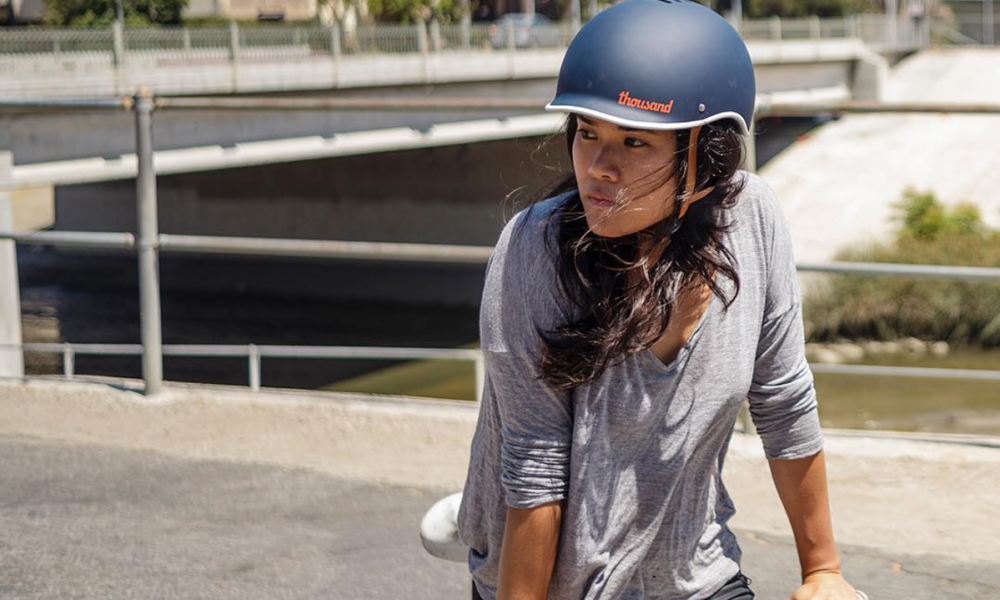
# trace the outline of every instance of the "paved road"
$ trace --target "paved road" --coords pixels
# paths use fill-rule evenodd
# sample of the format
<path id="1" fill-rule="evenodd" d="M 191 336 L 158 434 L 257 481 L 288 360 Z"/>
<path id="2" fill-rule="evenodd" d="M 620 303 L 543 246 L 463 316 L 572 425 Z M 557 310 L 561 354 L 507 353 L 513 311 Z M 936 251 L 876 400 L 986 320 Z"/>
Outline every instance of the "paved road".
<path id="1" fill-rule="evenodd" d="M 423 512 L 448 490 L 372 485 L 308 471 L 221 461 L 184 459 L 153 452 L 1 436 L 0 449 L 0 598 L 239 598 L 424 599 L 447 600 L 467 599 L 468 583 L 464 565 L 436 560 L 423 553 L 416 530 Z M 877 599 L 995 599 L 1000 597 L 1000 559 L 959 562 L 937 557 L 889 556 L 870 548 L 843 547 L 845 566 L 856 584 Z M 794 548 L 790 538 L 738 531 L 745 551 L 744 570 L 752 579 L 759 598 L 784 600 L 798 577 Z"/>

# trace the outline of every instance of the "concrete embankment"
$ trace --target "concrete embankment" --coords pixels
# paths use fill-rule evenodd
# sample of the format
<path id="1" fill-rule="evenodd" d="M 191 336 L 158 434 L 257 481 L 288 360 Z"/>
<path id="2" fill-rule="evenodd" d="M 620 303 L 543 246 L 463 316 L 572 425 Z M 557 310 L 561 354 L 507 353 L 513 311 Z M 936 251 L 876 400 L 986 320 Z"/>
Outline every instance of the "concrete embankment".
<path id="1" fill-rule="evenodd" d="M 1000 196 L 996 184 L 995 149 L 1000 130 L 1000 118 L 996 115 L 955 114 L 874 114 L 847 116 L 818 128 L 775 157 L 761 171 L 762 176 L 774 187 L 790 227 L 796 258 L 802 262 L 830 261 L 838 250 L 888 240 L 893 227 L 893 207 L 908 187 L 933 192 L 946 206 L 966 201 L 978 206 L 986 223 L 1000 227 Z M 885 100 L 894 102 L 995 103 L 1000 91 L 1000 48 L 941 48 L 921 52 L 902 61 L 891 70 Z"/>

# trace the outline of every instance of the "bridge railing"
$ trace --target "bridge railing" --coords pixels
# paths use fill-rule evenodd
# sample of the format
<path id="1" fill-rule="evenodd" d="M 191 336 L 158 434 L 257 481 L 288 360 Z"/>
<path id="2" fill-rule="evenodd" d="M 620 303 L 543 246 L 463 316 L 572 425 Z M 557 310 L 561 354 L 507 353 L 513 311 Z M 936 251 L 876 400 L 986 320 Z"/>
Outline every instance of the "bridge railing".
<path id="1" fill-rule="evenodd" d="M 437 358 L 476 361 L 478 382 L 482 382 L 482 358 L 460 349 L 315 348 L 303 347 L 264 348 L 256 346 L 195 346 L 169 347 L 162 344 L 158 255 L 162 251 L 214 254 L 315 257 L 487 264 L 491 249 L 487 247 L 352 242 L 313 240 L 284 240 L 159 234 L 157 226 L 156 172 L 153 165 L 152 115 L 156 102 L 147 88 L 133 98 L 115 101 L 35 102 L 37 107 L 120 110 L 125 107 L 135 113 L 137 148 L 137 195 L 138 235 L 122 232 L 42 232 L 26 234 L 0 230 L 0 245 L 19 243 L 119 249 L 135 252 L 139 259 L 139 287 L 142 344 L 125 347 L 49 346 L 28 346 L 20 338 L 20 309 L 16 294 L 11 298 L 0 298 L 4 310 L 0 310 L 0 317 L 7 320 L 0 329 L 4 336 L 0 349 L 5 354 L 27 350 L 62 353 L 68 363 L 67 374 L 73 375 L 73 356 L 82 353 L 141 353 L 146 393 L 155 394 L 162 388 L 164 354 L 199 356 L 247 356 L 250 363 L 250 387 L 260 387 L 260 358 L 265 355 L 319 358 L 404 357 L 430 357 L 429 353 L 440 352 Z M 796 265 L 799 271 L 846 273 L 857 275 L 1000 281 L 1000 268 L 987 268 L 921 265 L 832 263 L 815 265 Z M 1000 379 L 1000 372 L 984 370 L 910 369 L 891 367 L 817 365 L 816 371 L 907 376 Z M 951 109 L 945 106 L 918 106 L 885 107 L 848 104 L 843 106 L 795 105 L 785 110 L 824 114 L 840 112 L 963 112 L 999 114 L 1000 106 L 970 106 Z M 16 290 L 17 274 L 16 255 L 8 254 L 13 263 L 0 266 L 0 273 Z M 0 193 L 0 218 L 8 219 L 9 199 Z M 233 108 L 246 109 L 252 101 L 271 107 L 275 99 L 248 100 Z M 9 176 L 11 160 L 0 160 L 0 178 Z M 770 106 L 770 113 L 779 114 L 778 107 Z M 9 184 L 0 180 L 0 192 Z M 12 104 L 16 110 L 24 107 Z"/>
<path id="2" fill-rule="evenodd" d="M 521 27 L 472 24 L 468 22 L 444 25 L 432 21 L 410 25 L 379 24 L 347 28 L 336 26 L 283 26 L 239 27 L 235 22 L 228 27 L 169 27 L 130 29 L 115 26 L 105 29 L 51 28 L 0 28 L 0 58 L 21 56 L 100 55 L 119 65 L 133 59 L 141 61 L 156 57 L 168 60 L 213 58 L 225 60 L 280 58 L 289 56 L 387 54 L 439 52 L 448 50 L 513 51 L 540 48 L 560 48 L 568 46 L 577 29 L 573 24 Z M 929 42 L 927 22 L 904 18 L 893 20 L 881 15 L 858 15 L 840 19 L 822 19 L 818 18 L 745 20 L 736 27 L 747 40 L 768 40 L 777 41 L 857 38 L 880 49 L 914 49 L 926 46 Z"/>
<path id="3" fill-rule="evenodd" d="M 790 19 L 775 18 L 743 21 L 738 28 L 745 40 L 765 40 L 776 41 L 857 38 L 880 51 L 903 50 L 912 50 L 928 46 L 930 41 L 928 33 L 929 21 L 902 17 L 895 19 L 880 14 L 867 14 L 838 18 L 821 19 L 817 17 Z"/>

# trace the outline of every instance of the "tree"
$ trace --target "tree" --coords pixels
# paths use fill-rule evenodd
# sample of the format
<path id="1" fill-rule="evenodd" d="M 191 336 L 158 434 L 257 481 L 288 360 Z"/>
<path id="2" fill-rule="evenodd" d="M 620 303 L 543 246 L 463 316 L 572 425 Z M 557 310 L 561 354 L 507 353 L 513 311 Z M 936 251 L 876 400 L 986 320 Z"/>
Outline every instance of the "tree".
<path id="1" fill-rule="evenodd" d="M 795 18 L 812 16 L 827 17 L 841 17 L 851 13 L 860 12 L 868 6 L 867 0 L 743 0 L 743 10 L 746 18 L 765 18 L 774 16 Z"/>
<path id="2" fill-rule="evenodd" d="M 46 21 L 52 25 L 71 26 L 107 27 L 116 20 L 116 0 L 48 0 Z M 189 0 L 122 0 L 124 7 L 124 18 L 126 26 L 135 27 L 149 26 L 154 24 L 167 25 L 181 24 L 182 19 L 182 11 L 187 5 Z"/>
<path id="3" fill-rule="evenodd" d="M 368 0 L 368 9 L 375 20 L 409 23 L 424 21 L 433 18 L 443 21 L 450 21 L 458 18 L 459 4 L 454 0 Z"/>

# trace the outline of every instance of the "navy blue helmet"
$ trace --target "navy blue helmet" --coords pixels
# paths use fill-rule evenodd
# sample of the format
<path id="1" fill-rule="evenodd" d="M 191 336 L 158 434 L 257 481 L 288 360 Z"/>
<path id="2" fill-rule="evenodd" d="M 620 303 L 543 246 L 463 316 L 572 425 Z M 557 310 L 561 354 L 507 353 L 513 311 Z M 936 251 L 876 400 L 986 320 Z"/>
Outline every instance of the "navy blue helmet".
<path id="1" fill-rule="evenodd" d="M 582 27 L 568 48 L 560 70 L 555 98 L 546 106 L 546 110 L 579 113 L 628 127 L 662 130 L 690 129 L 724 119 L 733 119 L 746 134 L 752 121 L 756 92 L 753 65 L 747 49 L 737 31 L 724 19 L 709 8 L 686 0 L 626 0 L 599 13 Z"/>

